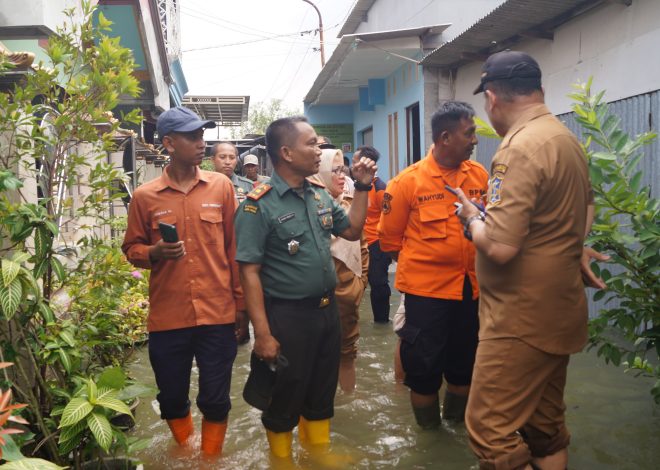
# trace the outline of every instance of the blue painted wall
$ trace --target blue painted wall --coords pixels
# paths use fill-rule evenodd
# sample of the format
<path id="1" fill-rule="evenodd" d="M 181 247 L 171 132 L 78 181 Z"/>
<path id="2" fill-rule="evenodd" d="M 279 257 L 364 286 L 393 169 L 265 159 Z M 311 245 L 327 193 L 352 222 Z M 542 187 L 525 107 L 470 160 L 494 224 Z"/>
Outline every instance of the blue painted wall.
<path id="1" fill-rule="evenodd" d="M 352 105 L 323 105 L 313 106 L 305 103 L 305 114 L 312 124 L 353 123 L 355 135 L 354 139 L 356 147 L 362 145 L 362 131 L 371 127 L 373 131 L 373 139 L 374 145 L 382 155 L 378 165 L 378 176 L 387 182 L 390 178 L 388 136 L 388 115 L 398 112 L 398 142 L 399 164 L 394 173 L 398 172 L 407 166 L 406 113 L 406 108 L 419 102 L 420 112 L 420 125 L 423 126 L 424 107 L 423 92 L 423 76 L 421 67 L 407 62 L 400 67 L 387 77 L 372 77 L 386 79 L 385 105 L 375 105 L 374 111 L 360 111 L 360 107 L 357 101 Z M 423 141 L 424 130 L 421 128 L 422 144 L 422 155 L 426 152 Z M 419 73 L 415 72 L 415 67 L 419 67 Z M 393 85 L 396 80 L 396 94 Z"/>
<path id="2" fill-rule="evenodd" d="M 328 105 L 312 106 L 305 102 L 304 113 L 309 120 L 311 124 L 353 124 L 353 105 Z"/>

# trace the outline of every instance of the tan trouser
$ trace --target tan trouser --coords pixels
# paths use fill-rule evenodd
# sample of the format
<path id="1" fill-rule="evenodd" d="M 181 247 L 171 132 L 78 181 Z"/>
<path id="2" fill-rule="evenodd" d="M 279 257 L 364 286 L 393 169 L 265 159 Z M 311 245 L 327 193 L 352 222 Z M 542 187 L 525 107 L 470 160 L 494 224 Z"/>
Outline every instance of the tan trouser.
<path id="1" fill-rule="evenodd" d="M 357 341 L 359 337 L 359 307 L 364 291 L 364 284 L 358 276 L 353 275 L 350 279 L 340 278 L 335 291 L 335 295 L 339 312 L 341 327 L 341 360 L 354 359 L 357 355 Z"/>
<path id="2" fill-rule="evenodd" d="M 549 354 L 534 348 L 518 339 L 482 340 L 478 346 L 471 387 L 466 414 L 466 425 L 469 435 L 471 447 L 479 459 L 480 468 L 498 470 L 516 469 L 531 461 L 533 457 L 541 457 L 553 454 L 569 445 L 570 436 L 565 425 L 563 393 L 566 381 L 566 372 L 569 356 Z"/>

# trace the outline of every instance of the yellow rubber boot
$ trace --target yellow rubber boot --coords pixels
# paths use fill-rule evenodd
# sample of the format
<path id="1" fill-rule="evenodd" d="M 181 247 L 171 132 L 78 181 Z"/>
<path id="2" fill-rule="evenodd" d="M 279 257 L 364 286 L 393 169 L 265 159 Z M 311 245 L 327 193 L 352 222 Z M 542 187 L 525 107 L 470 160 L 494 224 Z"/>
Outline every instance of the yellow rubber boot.
<path id="1" fill-rule="evenodd" d="M 287 458 L 291 457 L 292 451 L 292 431 L 278 433 L 268 430 L 266 430 L 267 437 L 271 452 L 275 456 L 279 458 Z"/>
<path id="2" fill-rule="evenodd" d="M 227 427 L 227 422 L 218 422 L 208 421 L 204 418 L 202 421 L 202 432 L 201 449 L 204 455 L 209 456 L 216 456 L 221 454 L 225 438 Z"/>
<path id="3" fill-rule="evenodd" d="M 301 416 L 299 423 L 299 439 L 301 443 L 307 451 L 313 468 L 338 469 L 342 469 L 346 468 L 355 462 L 355 459 L 349 455 L 335 453 L 330 450 L 330 419 L 318 420 L 307 420 Z"/>
<path id="4" fill-rule="evenodd" d="M 330 442 L 330 419 L 320 420 L 307 420 L 303 417 L 300 417 L 299 426 L 299 437 L 301 442 L 312 445 L 329 444 Z"/>
<path id="5" fill-rule="evenodd" d="M 185 445 L 189 437 L 193 432 L 193 426 L 192 417 L 189 411 L 187 416 L 183 418 L 172 419 L 168 419 L 167 423 L 176 442 L 181 446 Z"/>

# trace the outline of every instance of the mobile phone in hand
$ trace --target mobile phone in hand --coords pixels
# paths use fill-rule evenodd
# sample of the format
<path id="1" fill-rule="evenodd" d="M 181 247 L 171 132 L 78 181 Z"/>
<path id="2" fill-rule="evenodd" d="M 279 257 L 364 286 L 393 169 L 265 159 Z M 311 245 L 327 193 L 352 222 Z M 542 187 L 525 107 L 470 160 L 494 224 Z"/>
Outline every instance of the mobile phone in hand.
<path id="1" fill-rule="evenodd" d="M 458 196 L 458 194 L 456 190 L 449 185 L 447 183 L 444 188 L 451 193 L 456 196 Z M 473 201 L 469 201 L 482 212 L 486 211 L 483 205 Z M 457 213 L 461 211 L 459 208 Z"/>
<path id="2" fill-rule="evenodd" d="M 158 226 L 162 238 L 164 242 L 171 243 L 175 243 L 179 241 L 179 240 L 176 228 L 174 225 L 165 223 L 163 222 L 159 222 Z"/>

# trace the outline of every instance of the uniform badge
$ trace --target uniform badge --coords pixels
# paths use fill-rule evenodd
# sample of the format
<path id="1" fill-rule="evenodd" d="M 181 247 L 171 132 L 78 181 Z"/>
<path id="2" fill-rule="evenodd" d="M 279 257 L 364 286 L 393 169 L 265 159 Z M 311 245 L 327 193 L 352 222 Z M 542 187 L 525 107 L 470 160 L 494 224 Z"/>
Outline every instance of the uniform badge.
<path id="1" fill-rule="evenodd" d="M 391 200 L 393 199 L 392 195 L 386 192 L 385 191 L 383 198 L 382 206 L 382 210 L 383 214 L 387 214 L 390 213 L 391 209 Z"/>
<path id="2" fill-rule="evenodd" d="M 296 240 L 292 240 L 290 241 L 289 241 L 287 246 L 289 255 L 293 255 L 297 254 L 299 250 L 300 242 Z"/>
<path id="3" fill-rule="evenodd" d="M 257 213 L 259 209 L 258 206 L 253 205 L 249 204 L 245 204 L 244 207 L 244 212 L 255 214 Z"/>
<path id="4" fill-rule="evenodd" d="M 320 201 L 321 197 L 319 193 L 315 192 L 314 193 L 314 198 L 316 201 Z"/>
<path id="5" fill-rule="evenodd" d="M 499 174 L 494 174 L 490 181 L 489 196 L 488 201 L 489 205 L 493 206 L 498 205 L 501 201 L 501 192 L 503 180 L 503 175 Z"/>
<path id="6" fill-rule="evenodd" d="M 322 216 L 321 220 L 321 224 L 324 229 L 327 229 L 332 228 L 333 224 L 333 219 L 331 214 L 327 214 Z"/>

